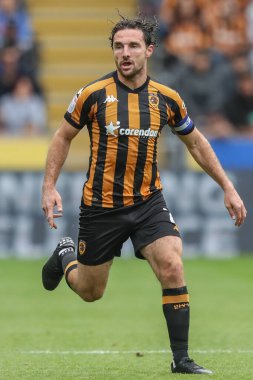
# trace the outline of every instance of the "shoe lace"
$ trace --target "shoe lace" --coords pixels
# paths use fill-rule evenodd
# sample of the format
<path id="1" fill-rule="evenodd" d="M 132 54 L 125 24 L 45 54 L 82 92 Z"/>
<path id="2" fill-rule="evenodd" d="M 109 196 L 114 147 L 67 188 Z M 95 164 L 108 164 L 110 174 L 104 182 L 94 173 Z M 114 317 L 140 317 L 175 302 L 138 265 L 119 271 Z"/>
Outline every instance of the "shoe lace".
<path id="1" fill-rule="evenodd" d="M 188 357 L 187 357 L 185 358 L 184 358 L 182 362 L 184 363 L 182 364 L 189 364 L 189 367 L 194 368 L 203 368 L 201 367 L 197 364 L 194 362 L 194 360 Z"/>
<path id="2" fill-rule="evenodd" d="M 194 360 L 190 358 L 186 358 L 185 357 L 184 362 L 191 363 L 195 362 L 194 361 Z"/>

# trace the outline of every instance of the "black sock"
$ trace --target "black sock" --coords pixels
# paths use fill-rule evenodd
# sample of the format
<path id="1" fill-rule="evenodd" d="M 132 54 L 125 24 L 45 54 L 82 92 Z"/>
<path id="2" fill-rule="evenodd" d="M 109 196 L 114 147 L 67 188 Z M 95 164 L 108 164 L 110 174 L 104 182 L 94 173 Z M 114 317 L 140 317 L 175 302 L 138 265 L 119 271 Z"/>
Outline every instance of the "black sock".
<path id="1" fill-rule="evenodd" d="M 72 270 L 77 268 L 77 263 L 76 256 L 74 250 L 69 248 L 69 251 L 64 254 L 62 258 L 62 267 L 65 277 L 65 279 L 69 287 L 71 288 L 70 283 L 69 285 L 68 278 L 69 274 Z"/>
<path id="2" fill-rule="evenodd" d="M 189 308 L 189 297 L 188 292 L 186 286 L 178 288 L 170 289 L 163 289 L 163 310 L 164 314 L 167 324 L 169 335 L 170 340 L 170 344 L 175 362 L 179 362 L 183 357 L 188 357 L 188 344 L 189 322 L 190 315 Z"/>

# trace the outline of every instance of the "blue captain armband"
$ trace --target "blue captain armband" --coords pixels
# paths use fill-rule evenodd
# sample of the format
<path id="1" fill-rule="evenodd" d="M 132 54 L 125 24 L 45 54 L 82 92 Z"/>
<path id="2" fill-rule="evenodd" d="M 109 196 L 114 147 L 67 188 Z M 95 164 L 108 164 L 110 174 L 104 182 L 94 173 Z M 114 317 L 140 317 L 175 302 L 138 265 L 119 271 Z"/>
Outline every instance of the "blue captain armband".
<path id="1" fill-rule="evenodd" d="M 190 133 L 194 128 L 194 124 L 193 122 L 187 114 L 186 117 L 180 121 L 177 125 L 173 126 L 172 128 L 175 133 L 179 135 L 186 135 Z"/>

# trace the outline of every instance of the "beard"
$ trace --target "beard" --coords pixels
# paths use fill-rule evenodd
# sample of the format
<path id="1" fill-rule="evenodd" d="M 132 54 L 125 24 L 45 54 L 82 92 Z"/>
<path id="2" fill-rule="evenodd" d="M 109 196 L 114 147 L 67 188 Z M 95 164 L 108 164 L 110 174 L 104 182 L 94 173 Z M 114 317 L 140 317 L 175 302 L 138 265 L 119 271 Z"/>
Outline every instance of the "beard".
<path id="1" fill-rule="evenodd" d="M 128 71 L 123 70 L 118 62 L 115 62 L 116 64 L 117 69 L 122 76 L 127 79 L 134 79 L 141 72 L 143 68 L 137 68 L 134 66 Z"/>

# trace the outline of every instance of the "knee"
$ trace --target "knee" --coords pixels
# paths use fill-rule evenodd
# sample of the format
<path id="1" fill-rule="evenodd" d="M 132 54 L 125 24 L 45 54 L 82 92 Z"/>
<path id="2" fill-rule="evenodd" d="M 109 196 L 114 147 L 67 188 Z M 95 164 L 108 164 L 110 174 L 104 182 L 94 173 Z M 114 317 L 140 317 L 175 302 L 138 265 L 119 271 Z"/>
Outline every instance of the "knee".
<path id="1" fill-rule="evenodd" d="M 168 286 L 173 286 L 178 283 L 181 283 L 184 277 L 183 264 L 181 258 L 177 256 L 178 257 L 171 258 L 165 261 L 162 265 L 160 269 L 160 281 L 163 285 Z"/>
<path id="2" fill-rule="evenodd" d="M 102 298 L 103 296 L 104 291 L 101 289 L 97 289 L 94 288 L 90 289 L 78 289 L 77 292 L 80 297 L 86 302 L 93 302 L 98 300 Z"/>

